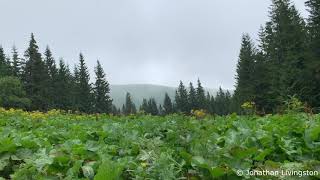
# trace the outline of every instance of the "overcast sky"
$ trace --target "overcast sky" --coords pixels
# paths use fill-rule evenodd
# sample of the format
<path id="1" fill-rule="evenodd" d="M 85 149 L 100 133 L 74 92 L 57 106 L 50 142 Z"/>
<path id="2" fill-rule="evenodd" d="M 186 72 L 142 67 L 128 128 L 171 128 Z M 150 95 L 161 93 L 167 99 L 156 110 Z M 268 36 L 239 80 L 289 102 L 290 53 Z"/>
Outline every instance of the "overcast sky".
<path id="1" fill-rule="evenodd" d="M 221 86 L 225 88 L 233 88 L 235 82 L 234 77 L 242 33 L 246 32 L 256 39 L 259 28 L 267 20 L 268 10 L 271 0 L 112 0 L 6 0 L 0 0 L 1 4 L 0 16 L 1 20 L 0 43 L 8 53 L 14 43 L 22 54 L 27 47 L 31 32 L 33 31 L 43 53 L 45 45 L 49 45 L 56 59 L 63 57 L 71 67 L 78 62 L 78 53 L 82 51 L 92 74 L 97 58 L 101 61 L 111 84 L 118 84 L 147 83 L 177 86 L 180 79 L 186 83 L 190 81 L 195 82 L 199 76 L 204 86 L 214 88 Z M 294 0 L 296 5 L 302 14 L 306 16 L 304 0 Z"/>

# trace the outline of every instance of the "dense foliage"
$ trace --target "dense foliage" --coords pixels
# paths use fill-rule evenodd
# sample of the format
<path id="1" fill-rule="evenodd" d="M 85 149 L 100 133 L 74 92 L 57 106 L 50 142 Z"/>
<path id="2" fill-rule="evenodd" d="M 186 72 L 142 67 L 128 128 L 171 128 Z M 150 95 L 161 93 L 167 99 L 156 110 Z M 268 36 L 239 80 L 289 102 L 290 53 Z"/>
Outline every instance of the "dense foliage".
<path id="1" fill-rule="evenodd" d="M 263 113 L 269 113 L 283 111 L 283 102 L 290 96 L 296 96 L 303 101 L 306 105 L 314 108 L 314 111 L 320 111 L 320 96 L 319 92 L 320 72 L 320 63 L 319 59 L 320 45 L 319 41 L 320 27 L 320 18 L 319 14 L 320 0 L 310 0 L 306 2 L 307 9 L 310 13 L 306 23 L 290 0 L 273 0 L 270 8 L 269 19 L 261 29 L 259 36 L 259 43 L 257 48 L 247 33 L 243 37 L 237 69 L 237 81 L 234 99 L 234 104 L 239 108 L 241 104 L 247 101 L 251 101 L 256 103 L 257 109 Z"/>
<path id="2" fill-rule="evenodd" d="M 23 96 L 25 102 L 30 101 L 29 106 L 19 107 L 29 110 L 35 110 L 46 111 L 52 109 L 58 109 L 78 111 L 89 113 L 93 113 L 97 112 L 102 113 L 111 113 L 112 107 L 112 100 L 109 95 L 110 90 L 108 81 L 100 63 L 97 60 L 97 65 L 95 69 L 96 77 L 96 82 L 93 84 L 90 83 L 90 75 L 87 67 L 85 63 L 84 57 L 80 52 L 79 59 L 79 64 L 74 67 L 74 72 L 71 72 L 68 65 L 67 66 L 61 58 L 57 67 L 56 62 L 49 47 L 47 47 L 43 55 L 39 52 L 39 48 L 33 34 L 32 33 L 27 50 L 25 51 L 24 58 L 20 58 L 16 48 L 13 46 L 12 53 L 12 58 L 5 55 L 2 47 L 0 45 L 0 77 L 1 81 L 5 81 L 7 79 L 15 79 L 15 83 L 20 85 L 18 90 L 25 93 L 19 93 L 19 96 Z M 16 107 L 18 106 L 9 104 L 16 104 L 15 100 L 9 101 L 4 105 L 0 104 L 3 107 Z M 1 91 L 12 91 L 6 86 L 0 84 Z"/>
<path id="3" fill-rule="evenodd" d="M 22 87 L 22 85 L 18 78 L 12 77 L 6 77 L 4 78 L 0 78 L 0 106 L 2 107 L 9 108 L 11 107 L 25 109 L 29 107 L 31 103 L 29 99 L 25 98 L 26 93 L 25 92 Z"/>
<path id="4" fill-rule="evenodd" d="M 224 117 L 190 117 L 179 115 L 172 115 L 163 117 L 155 116 L 132 116 L 84 115 L 76 115 L 55 111 L 44 113 L 36 112 L 30 113 L 17 110 L 6 110 L 0 109 L 0 176 L 4 178 L 23 179 L 93 179 L 97 180 L 112 179 L 176 179 L 180 178 L 207 179 L 217 178 L 234 179 L 243 179 L 236 175 L 237 170 L 282 170 L 290 169 L 299 170 L 319 170 L 320 164 L 320 116 L 294 113 L 262 117 L 232 115 Z"/>

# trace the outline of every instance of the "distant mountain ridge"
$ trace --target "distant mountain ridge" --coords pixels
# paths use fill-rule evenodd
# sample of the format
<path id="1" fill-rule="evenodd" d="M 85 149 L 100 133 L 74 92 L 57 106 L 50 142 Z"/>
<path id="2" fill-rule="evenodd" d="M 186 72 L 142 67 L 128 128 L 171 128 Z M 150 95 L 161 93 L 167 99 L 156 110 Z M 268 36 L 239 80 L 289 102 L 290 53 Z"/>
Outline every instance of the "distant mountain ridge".
<path id="1" fill-rule="evenodd" d="M 128 84 L 124 85 L 110 85 L 110 95 L 113 100 L 113 104 L 117 106 L 120 109 L 125 102 L 125 98 L 127 91 L 131 94 L 133 101 L 137 107 L 138 109 L 142 102 L 143 98 L 144 98 L 148 99 L 152 97 L 155 98 L 156 102 L 159 104 L 163 104 L 165 93 L 169 93 L 168 94 L 173 101 L 174 99 L 176 87 L 165 86 L 161 85 L 147 84 Z M 214 89 L 206 88 L 204 89 L 209 92 L 212 95 L 216 95 L 218 89 Z"/>

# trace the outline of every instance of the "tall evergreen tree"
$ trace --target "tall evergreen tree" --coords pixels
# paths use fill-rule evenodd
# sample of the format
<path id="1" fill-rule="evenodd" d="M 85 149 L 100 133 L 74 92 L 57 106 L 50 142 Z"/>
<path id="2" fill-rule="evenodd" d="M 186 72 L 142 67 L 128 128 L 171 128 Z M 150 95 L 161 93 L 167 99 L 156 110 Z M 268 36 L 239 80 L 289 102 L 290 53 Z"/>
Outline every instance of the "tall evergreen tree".
<path id="1" fill-rule="evenodd" d="M 74 65 L 73 70 L 71 81 L 73 83 L 71 83 L 72 85 L 71 90 L 72 88 L 71 94 L 72 94 L 71 98 L 73 99 L 71 99 L 72 105 L 72 110 L 77 111 L 78 111 L 80 106 L 79 103 L 79 98 L 78 100 L 79 94 L 79 78 L 80 80 L 79 75 L 79 70 L 77 65 Z"/>
<path id="2" fill-rule="evenodd" d="M 21 58 L 19 58 L 19 55 L 16 47 L 14 45 L 12 48 L 12 75 L 16 77 L 21 78 L 23 65 L 23 62 Z"/>
<path id="3" fill-rule="evenodd" d="M 207 92 L 206 97 L 206 103 L 205 107 L 206 105 L 205 109 L 207 112 L 213 114 L 213 110 L 210 104 L 211 102 L 211 96 L 209 92 Z"/>
<path id="4" fill-rule="evenodd" d="M 165 115 L 170 114 L 174 112 L 173 109 L 173 105 L 171 99 L 168 94 L 169 93 L 165 93 L 165 96 L 163 104 L 163 112 Z"/>
<path id="5" fill-rule="evenodd" d="M 73 98 L 74 98 L 72 93 L 74 84 L 73 85 L 72 76 L 69 67 L 64 63 L 63 59 L 60 59 L 59 63 L 59 67 L 57 75 L 56 90 L 55 88 L 56 93 L 56 97 L 55 98 L 56 102 L 56 106 L 58 109 L 69 110 L 73 110 Z"/>
<path id="6" fill-rule="evenodd" d="M 77 81 L 77 96 L 76 100 L 78 103 L 79 107 L 79 111 L 88 113 L 92 111 L 92 100 L 93 100 L 91 92 L 91 85 L 89 82 L 90 79 L 88 69 L 85 63 L 84 57 L 81 52 L 79 56 L 79 65 L 78 74 L 76 75 Z"/>
<path id="7" fill-rule="evenodd" d="M 309 86 L 310 92 L 306 93 L 307 99 L 308 97 L 308 102 L 314 107 L 318 107 L 318 111 L 320 111 L 320 90 L 319 92 L 320 86 L 320 1 L 318 0 L 309 0 L 305 3 L 308 8 L 309 14 L 310 14 L 307 20 L 308 22 L 309 45 L 310 55 L 308 64 L 308 68 L 306 72 L 309 72 L 305 78 L 306 80 L 309 79 L 308 88 Z"/>
<path id="8" fill-rule="evenodd" d="M 2 47 L 0 45 L 0 77 L 9 76 L 11 74 L 10 71 L 10 63 L 9 65 L 6 57 L 6 56 Z"/>
<path id="9" fill-rule="evenodd" d="M 189 86 L 188 101 L 189 108 L 188 109 L 189 113 L 192 110 L 198 109 L 199 106 L 197 105 L 199 105 L 198 102 L 197 92 L 195 88 L 194 88 L 192 83 L 190 82 Z"/>
<path id="10" fill-rule="evenodd" d="M 49 107 L 50 108 L 56 108 L 59 102 L 56 102 L 57 92 L 56 94 L 57 84 L 57 77 L 58 71 L 56 66 L 55 61 L 52 55 L 52 53 L 49 47 L 47 45 L 44 55 L 44 61 L 46 70 L 48 75 L 47 84 L 47 91 L 48 98 L 47 96 Z"/>
<path id="11" fill-rule="evenodd" d="M 205 91 L 201 84 L 200 80 L 198 78 L 197 85 L 196 93 L 197 101 L 197 108 L 200 109 L 206 109 L 206 100 Z"/>
<path id="12" fill-rule="evenodd" d="M 256 59 L 255 61 L 255 55 L 256 51 L 253 43 L 249 35 L 248 34 L 244 34 L 242 38 L 241 48 L 238 63 L 236 73 L 237 71 L 236 80 L 236 88 L 234 98 L 238 105 L 239 106 L 243 103 L 247 101 L 254 101 L 255 91 L 255 84 L 253 84 L 255 76 L 254 71 Z"/>
<path id="13" fill-rule="evenodd" d="M 159 110 L 158 109 L 157 104 L 154 98 L 150 98 L 148 102 L 147 114 L 148 113 L 150 113 L 152 115 L 157 115 L 159 114 Z"/>
<path id="14" fill-rule="evenodd" d="M 319 0 L 309 0 L 306 2 L 306 6 L 308 7 L 309 16 L 307 20 L 308 24 L 308 28 L 310 40 L 310 47 L 314 56 L 317 58 L 318 57 L 320 57 L 320 4 Z M 319 68 L 318 65 L 317 68 Z"/>
<path id="15" fill-rule="evenodd" d="M 27 96 L 31 101 L 32 102 L 31 109 L 34 110 L 47 110 L 48 108 L 47 89 L 47 83 L 48 75 L 45 66 L 45 64 L 42 59 L 40 52 L 39 54 L 39 49 L 33 34 L 31 34 L 31 38 L 28 49 L 26 50 L 25 54 L 26 60 L 26 64 L 24 70 L 23 78 L 24 86 L 26 90 Z"/>
<path id="16" fill-rule="evenodd" d="M 216 112 L 215 104 L 216 106 L 216 104 L 214 96 L 211 96 L 210 98 L 208 110 L 210 114 L 215 114 Z"/>
<path id="17" fill-rule="evenodd" d="M 215 109 L 215 113 L 219 115 L 226 115 L 231 112 L 230 111 L 229 109 L 230 107 L 230 98 L 231 100 L 230 94 L 227 90 L 226 94 L 222 89 L 223 88 L 219 87 L 219 90 L 217 94 L 214 103 L 215 101 L 215 106 L 214 104 Z"/>
<path id="18" fill-rule="evenodd" d="M 225 100 L 226 114 L 230 114 L 231 112 L 231 104 L 232 100 L 231 102 L 232 98 L 231 94 L 228 89 L 225 94 Z"/>
<path id="19" fill-rule="evenodd" d="M 255 86 L 254 87 L 253 91 L 254 97 L 254 101 L 257 109 L 262 115 L 266 112 L 272 112 L 273 106 L 274 103 L 272 99 L 271 99 L 267 97 L 272 97 L 273 93 L 272 92 L 271 82 L 269 78 L 269 73 L 272 72 L 272 68 L 269 65 L 269 63 L 262 52 L 260 50 L 255 56 L 255 63 L 253 76 L 251 84 Z M 236 108 L 233 107 L 233 110 L 237 112 L 241 111 L 241 109 L 238 103 Z M 238 102 L 234 102 L 234 97 L 233 99 L 233 105 L 237 103 Z"/>
<path id="20" fill-rule="evenodd" d="M 52 81 L 55 77 L 57 74 L 57 70 L 58 72 L 55 61 L 52 55 L 52 53 L 49 47 L 50 46 L 47 46 L 44 54 L 45 57 L 44 60 L 48 73 L 49 77 L 51 80 Z"/>
<path id="21" fill-rule="evenodd" d="M 304 98 L 303 94 L 304 89 L 304 69 L 306 65 L 306 39 L 305 24 L 295 7 L 291 4 L 290 0 L 273 0 L 270 13 L 270 20 L 266 24 L 261 46 L 264 53 L 270 69 L 268 75 L 271 82 L 271 92 L 267 98 L 271 100 L 274 109 L 281 105 L 284 100 L 286 100 L 288 95 L 296 95 L 300 98 Z"/>
<path id="22" fill-rule="evenodd" d="M 143 98 L 143 101 L 141 106 L 140 107 L 140 111 L 144 111 L 146 114 L 148 109 L 148 104 L 147 99 Z"/>
<path id="23" fill-rule="evenodd" d="M 10 56 L 6 56 L 6 62 L 8 70 L 7 69 L 8 76 L 13 76 L 13 72 L 12 65 L 11 61 Z"/>
<path id="24" fill-rule="evenodd" d="M 111 113 L 112 107 L 112 99 L 111 99 L 109 94 L 110 92 L 109 84 L 107 80 L 106 81 L 106 76 L 102 67 L 99 61 L 97 61 L 97 65 L 95 69 L 96 79 L 96 80 L 94 88 L 94 94 L 95 102 L 94 106 L 95 108 L 95 112 L 102 113 Z"/>
<path id="25" fill-rule="evenodd" d="M 127 92 L 126 97 L 125 106 L 124 104 L 122 109 L 123 113 L 123 114 L 127 115 L 131 114 L 135 114 L 136 113 L 136 109 L 135 105 L 132 100 L 132 98 L 129 92 Z"/>
<path id="26" fill-rule="evenodd" d="M 182 82 L 181 80 L 178 88 L 176 91 L 175 100 L 176 105 L 175 106 L 177 110 L 178 111 L 184 113 L 189 113 L 188 97 L 188 93 L 185 87 Z"/>

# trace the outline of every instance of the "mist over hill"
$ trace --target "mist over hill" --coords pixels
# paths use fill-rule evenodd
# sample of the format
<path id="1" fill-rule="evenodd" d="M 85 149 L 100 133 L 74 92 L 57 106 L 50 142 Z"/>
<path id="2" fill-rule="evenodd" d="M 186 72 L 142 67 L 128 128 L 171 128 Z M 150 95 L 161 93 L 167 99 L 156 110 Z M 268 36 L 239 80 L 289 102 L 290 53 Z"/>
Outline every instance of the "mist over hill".
<path id="1" fill-rule="evenodd" d="M 133 100 L 137 107 L 138 108 L 142 103 L 143 98 L 144 98 L 148 99 L 152 97 L 155 98 L 155 99 L 158 104 L 162 104 L 164 99 L 165 93 L 169 93 L 168 94 L 172 100 L 174 99 L 176 87 L 164 86 L 160 85 L 146 84 L 129 84 L 125 85 L 110 85 L 110 93 L 111 97 L 113 100 L 113 104 L 121 108 L 122 106 L 125 102 L 125 96 L 128 91 L 131 95 Z M 214 89 L 206 88 L 204 89 L 209 92 L 212 95 L 216 95 L 218 89 Z"/>

